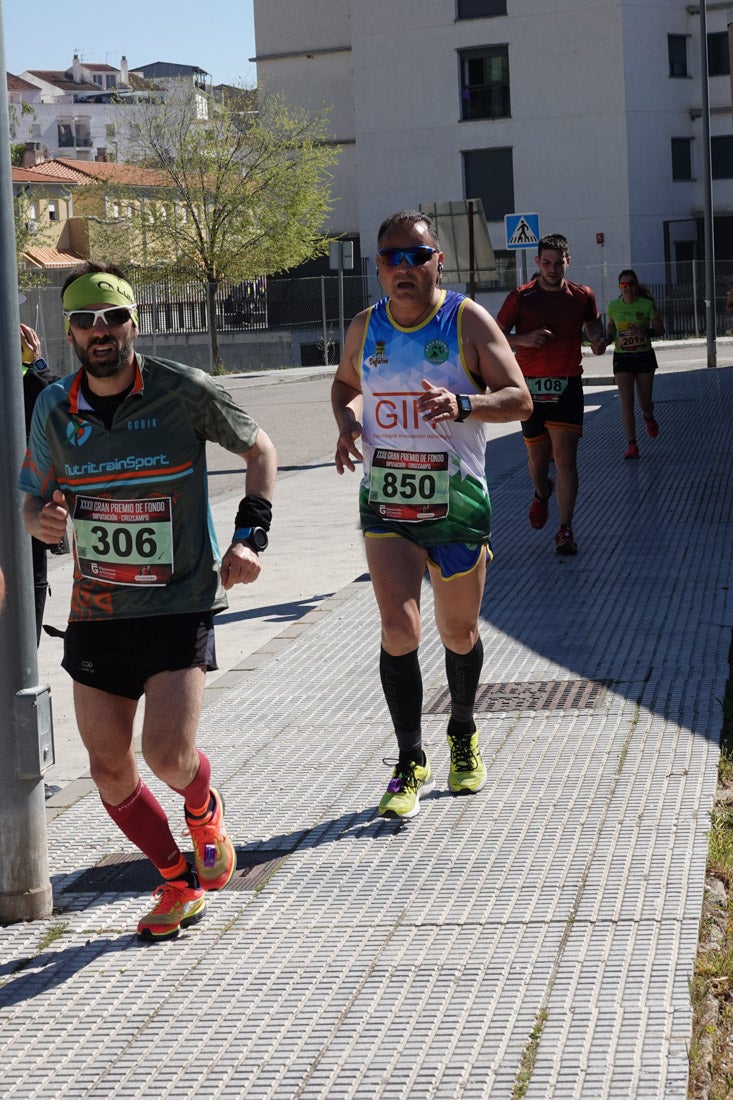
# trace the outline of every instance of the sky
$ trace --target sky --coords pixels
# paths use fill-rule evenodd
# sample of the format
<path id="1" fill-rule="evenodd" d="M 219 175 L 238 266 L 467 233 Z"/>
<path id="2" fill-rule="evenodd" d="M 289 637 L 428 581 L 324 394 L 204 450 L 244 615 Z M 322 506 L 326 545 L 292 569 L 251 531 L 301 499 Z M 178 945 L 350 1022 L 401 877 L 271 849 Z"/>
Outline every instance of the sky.
<path id="1" fill-rule="evenodd" d="M 126 56 L 130 68 L 160 61 L 199 66 L 210 74 L 213 84 L 223 83 L 253 85 L 256 81 L 256 67 L 247 60 L 255 54 L 252 0 L 212 0 L 206 5 L 189 5 L 181 0 L 127 0 L 118 8 L 109 7 L 96 0 L 76 0 L 68 9 L 56 0 L 0 0 L 4 35 L 6 71 L 18 75 L 28 69 L 64 70 L 71 66 L 74 53 L 78 53 L 82 62 L 107 63 L 119 69 L 121 56 Z"/>

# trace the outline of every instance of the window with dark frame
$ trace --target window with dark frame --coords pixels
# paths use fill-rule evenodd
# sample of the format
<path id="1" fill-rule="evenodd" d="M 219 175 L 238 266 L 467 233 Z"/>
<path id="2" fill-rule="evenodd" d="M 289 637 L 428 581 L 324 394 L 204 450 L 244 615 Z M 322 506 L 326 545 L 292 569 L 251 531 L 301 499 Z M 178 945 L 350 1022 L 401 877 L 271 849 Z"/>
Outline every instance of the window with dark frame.
<path id="1" fill-rule="evenodd" d="M 692 180 L 692 163 L 691 142 L 691 138 L 671 138 L 671 145 L 672 169 L 672 179 L 676 181 Z"/>
<path id="2" fill-rule="evenodd" d="M 730 56 L 728 32 L 724 32 L 707 34 L 708 76 L 730 75 Z"/>
<path id="3" fill-rule="evenodd" d="M 711 137 L 710 143 L 711 159 L 711 173 L 713 179 L 733 179 L 733 136 Z"/>
<path id="4" fill-rule="evenodd" d="M 687 35 L 668 34 L 668 48 L 669 76 L 675 78 L 683 78 L 688 76 L 687 59 Z"/>
<path id="5" fill-rule="evenodd" d="M 510 95 L 508 45 L 493 45 L 484 47 L 459 51 L 461 79 L 461 120 L 501 118 L 510 117 Z"/>
<path id="6" fill-rule="evenodd" d="M 456 9 L 456 16 L 457 20 L 498 16 L 507 14 L 507 0 L 457 0 Z"/>
<path id="7" fill-rule="evenodd" d="M 466 197 L 482 199 L 484 214 L 488 222 L 503 220 L 505 214 L 514 212 L 513 151 L 512 147 L 501 147 L 463 151 L 464 187 Z"/>

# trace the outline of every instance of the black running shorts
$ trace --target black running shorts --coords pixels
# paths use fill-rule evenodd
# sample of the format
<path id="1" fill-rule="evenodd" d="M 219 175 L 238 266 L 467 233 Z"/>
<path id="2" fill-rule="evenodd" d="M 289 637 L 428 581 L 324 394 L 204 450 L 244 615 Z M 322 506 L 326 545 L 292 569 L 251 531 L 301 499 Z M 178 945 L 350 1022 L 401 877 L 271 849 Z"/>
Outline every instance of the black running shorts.
<path id="1" fill-rule="evenodd" d="M 144 694 L 146 681 L 157 673 L 203 666 L 208 672 L 217 669 L 212 611 L 115 620 L 72 621 L 66 627 L 62 666 L 76 682 L 125 698 L 138 699 Z"/>
<path id="2" fill-rule="evenodd" d="M 584 405 L 583 387 L 581 376 L 556 379 L 526 379 L 533 398 L 533 411 L 528 420 L 522 422 L 521 427 L 526 442 L 538 441 L 548 435 L 548 428 L 559 428 L 582 436 Z M 552 383 L 556 384 L 557 389 L 553 389 Z"/>
<path id="3" fill-rule="evenodd" d="M 630 373 L 634 374 L 653 373 L 658 366 L 654 348 L 647 351 L 635 352 L 614 352 L 613 359 L 613 373 Z"/>

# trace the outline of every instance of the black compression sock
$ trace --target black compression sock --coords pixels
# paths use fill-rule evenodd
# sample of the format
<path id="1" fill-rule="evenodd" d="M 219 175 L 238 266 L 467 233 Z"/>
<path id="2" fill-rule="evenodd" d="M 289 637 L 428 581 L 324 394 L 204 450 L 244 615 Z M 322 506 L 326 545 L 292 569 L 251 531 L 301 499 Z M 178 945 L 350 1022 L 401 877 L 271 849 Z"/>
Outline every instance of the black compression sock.
<path id="1" fill-rule="evenodd" d="M 472 733 L 474 705 L 484 658 L 482 642 L 480 636 L 472 650 L 465 654 L 459 654 L 446 648 L 445 653 L 446 672 L 451 700 L 451 723 L 457 723 L 458 729 L 454 732 L 469 726 Z"/>
<path id="2" fill-rule="evenodd" d="M 417 649 L 405 655 L 393 656 L 382 647 L 380 654 L 380 675 L 384 693 L 395 731 L 400 753 L 415 759 L 417 753 L 421 751 L 421 724 L 423 689 Z"/>

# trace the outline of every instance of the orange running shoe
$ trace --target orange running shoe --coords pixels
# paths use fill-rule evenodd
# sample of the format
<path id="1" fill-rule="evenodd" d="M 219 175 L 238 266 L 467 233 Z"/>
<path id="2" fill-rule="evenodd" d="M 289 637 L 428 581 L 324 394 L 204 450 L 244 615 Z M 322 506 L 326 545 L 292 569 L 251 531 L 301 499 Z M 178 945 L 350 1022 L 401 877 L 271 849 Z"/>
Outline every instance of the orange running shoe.
<path id="1" fill-rule="evenodd" d="M 644 421 L 647 434 L 650 438 L 656 438 L 659 434 L 659 426 L 654 416 L 653 415 L 649 416 L 644 415 Z"/>
<path id="2" fill-rule="evenodd" d="M 528 513 L 530 525 L 536 529 L 541 529 L 546 523 L 548 516 L 548 503 L 553 491 L 553 480 L 549 479 L 549 491 L 547 497 L 543 498 L 539 496 L 536 491 L 532 500 Z"/>
<path id="3" fill-rule="evenodd" d="M 623 456 L 624 459 L 639 459 L 640 455 L 639 449 L 636 442 L 629 442 L 628 446 Z"/>
<path id="4" fill-rule="evenodd" d="M 233 845 L 226 832 L 223 815 L 224 809 L 223 799 L 215 789 L 211 787 L 211 793 L 214 799 L 214 809 L 206 819 L 202 821 L 186 815 L 187 829 L 184 831 L 190 835 L 193 846 L 196 871 L 203 890 L 220 890 L 229 883 L 236 867 L 236 854 Z"/>
<path id="5" fill-rule="evenodd" d="M 556 544 L 555 548 L 556 554 L 566 556 L 575 555 L 577 552 L 577 545 L 575 541 L 571 527 L 562 524 L 556 536 Z"/>
<path id="6" fill-rule="evenodd" d="M 198 885 L 192 886 L 185 880 L 173 880 L 164 882 L 154 891 L 153 898 L 157 900 L 152 910 L 143 917 L 138 924 L 137 934 L 141 939 L 156 941 L 176 937 L 181 929 L 200 921 L 205 913 L 206 902 L 204 890 Z"/>

